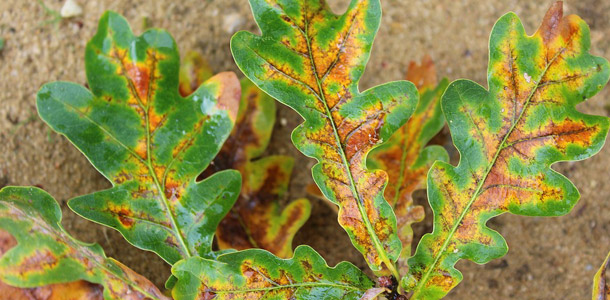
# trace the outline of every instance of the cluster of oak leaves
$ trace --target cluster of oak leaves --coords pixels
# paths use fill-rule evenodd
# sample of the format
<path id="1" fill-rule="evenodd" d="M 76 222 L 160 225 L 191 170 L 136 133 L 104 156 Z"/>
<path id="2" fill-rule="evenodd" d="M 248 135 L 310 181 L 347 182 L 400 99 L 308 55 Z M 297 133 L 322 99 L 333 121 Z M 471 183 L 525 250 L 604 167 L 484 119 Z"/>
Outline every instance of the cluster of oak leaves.
<path id="1" fill-rule="evenodd" d="M 535 35 L 527 36 L 515 14 L 506 14 L 495 24 L 490 41 L 489 91 L 467 80 L 438 80 L 431 58 L 410 65 L 406 81 L 392 82 L 361 93 L 357 87 L 382 15 L 379 0 L 353 0 L 344 16 L 333 15 L 323 2 L 306 0 L 273 3 L 251 0 L 251 5 L 263 36 L 239 31 L 230 44 L 236 63 L 247 77 L 239 81 L 233 72 L 214 74 L 200 55 L 190 52 L 181 61 L 174 41 L 166 31 L 152 29 L 135 37 L 125 19 L 111 11 L 103 15 L 96 34 L 88 44 L 85 57 L 89 88 L 66 82 L 47 83 L 38 93 L 37 106 L 41 118 L 54 130 L 68 138 L 114 186 L 110 189 L 71 199 L 68 207 L 83 217 L 118 230 L 133 246 L 158 253 L 173 269 L 164 292 L 116 260 L 106 257 L 100 246 L 77 241 L 62 228 L 59 204 L 47 193 L 35 187 L 4 187 L 0 194 L 0 234 L 0 299 L 170 299 L 223 299 L 441 299 L 463 278 L 453 266 L 462 257 L 482 264 L 507 252 L 504 238 L 484 225 L 490 218 L 505 212 L 528 215 L 560 215 L 569 212 L 578 199 L 578 192 L 568 180 L 550 169 L 552 162 L 585 159 L 602 149 L 608 129 L 608 118 L 579 114 L 573 106 L 597 93 L 607 82 L 610 73 L 607 60 L 589 55 L 588 26 L 577 16 L 563 16 L 562 2 L 554 3 Z M 309 195 L 328 200 L 340 223 L 377 278 L 377 283 L 347 261 L 329 268 L 319 254 L 307 246 L 292 247 L 293 237 L 309 218 L 311 207 L 308 199 L 285 201 L 295 158 L 266 154 L 276 117 L 275 99 L 297 111 L 306 121 L 294 131 L 292 139 L 299 150 L 319 163 L 311 169 L 316 185 L 307 186 Z M 425 210 L 413 203 L 412 192 L 426 187 L 434 216 L 434 231 L 424 236 L 412 255 L 412 223 L 423 220 Z M 446 119 L 462 159 L 456 168 L 448 163 L 450 157 L 442 146 L 428 144 L 443 128 Z M 610 262 L 607 258 L 594 279 L 593 299 L 610 299 L 605 273 Z"/>

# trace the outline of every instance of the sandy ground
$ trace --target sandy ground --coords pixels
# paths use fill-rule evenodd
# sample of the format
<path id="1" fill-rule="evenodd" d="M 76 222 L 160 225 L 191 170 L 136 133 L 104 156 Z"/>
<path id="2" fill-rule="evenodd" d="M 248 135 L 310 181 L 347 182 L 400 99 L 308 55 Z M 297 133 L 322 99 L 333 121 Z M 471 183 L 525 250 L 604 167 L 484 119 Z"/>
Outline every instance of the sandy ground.
<path id="1" fill-rule="evenodd" d="M 78 0 L 84 11 L 83 16 L 53 24 L 42 24 L 49 17 L 36 1 L 4 0 L 0 2 L 0 35 L 7 42 L 0 56 L 0 185 L 36 185 L 42 187 L 58 199 L 64 211 L 64 226 L 82 240 L 100 243 L 109 254 L 161 285 L 169 273 L 168 267 L 154 255 L 129 246 L 118 233 L 77 217 L 67 209 L 66 202 L 69 198 L 110 187 L 108 183 L 66 139 L 52 132 L 36 117 L 35 93 L 43 83 L 59 79 L 85 84 L 84 46 L 96 30 L 97 20 L 105 10 L 114 10 L 126 16 L 137 33 L 141 33 L 145 17 L 152 26 L 167 29 L 177 39 L 181 52 L 196 50 L 204 53 L 215 71 L 230 70 L 238 72 L 229 52 L 229 37 L 237 30 L 256 30 L 246 0 L 210 1 L 92 1 Z M 586 299 L 590 297 L 591 278 L 610 247 L 610 203 L 606 197 L 610 192 L 610 184 L 606 182 L 610 159 L 610 147 L 606 147 L 600 154 L 584 162 L 559 164 L 555 167 L 572 179 L 581 192 L 582 198 L 572 213 L 560 218 L 533 218 L 505 215 L 492 221 L 491 225 L 505 236 L 511 249 L 507 256 L 483 266 L 464 261 L 457 264 L 465 279 L 447 299 Z M 408 62 L 429 53 L 437 62 L 439 73 L 452 79 L 469 78 L 485 85 L 488 35 L 495 20 L 509 10 L 515 11 L 522 19 L 528 32 L 533 33 L 551 1 L 503 0 L 484 1 L 464 0 L 408 1 L 384 0 L 382 23 L 367 70 L 361 83 L 361 89 L 403 78 Z M 295 245 L 309 243 L 333 265 L 342 260 L 348 260 L 363 268 L 365 264 L 336 222 L 336 218 L 322 202 L 311 199 L 314 205 L 313 216 L 296 238 Z M 592 26 L 592 53 L 610 58 L 610 1 L 603 0 L 566 1 L 567 12 L 579 14 Z M 297 152 L 289 141 L 289 133 L 300 121 L 295 113 L 282 107 L 278 116 L 288 121 L 286 126 L 277 125 L 270 152 L 289 154 L 299 158 L 291 190 L 293 198 L 304 195 L 303 186 L 310 181 L 309 167 L 313 163 Z M 608 116 L 610 89 L 606 88 L 601 94 L 580 106 L 581 111 Z M 418 237 L 431 229 L 431 219 L 415 226 Z M 347 1 L 329 1 L 336 12 L 343 10 Z M 58 11 L 64 1 L 46 0 L 45 4 Z M 419 201 L 425 203 L 425 193 L 420 193 Z"/>

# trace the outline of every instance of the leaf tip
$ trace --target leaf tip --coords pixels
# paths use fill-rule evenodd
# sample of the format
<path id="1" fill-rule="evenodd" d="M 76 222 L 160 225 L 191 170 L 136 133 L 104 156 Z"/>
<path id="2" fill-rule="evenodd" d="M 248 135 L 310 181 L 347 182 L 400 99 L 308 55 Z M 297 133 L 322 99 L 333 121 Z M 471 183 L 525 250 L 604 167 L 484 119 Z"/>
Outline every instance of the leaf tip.
<path id="1" fill-rule="evenodd" d="M 437 83 L 437 75 L 435 66 L 434 62 L 429 54 L 426 54 L 422 59 L 420 64 L 415 61 L 411 61 L 407 70 L 406 80 L 413 82 L 420 91 L 423 87 L 435 86 Z"/>
<path id="2" fill-rule="evenodd" d="M 607 282 L 606 274 L 608 269 L 610 268 L 610 252 L 603 263 L 597 272 L 594 277 L 593 290 L 593 295 L 592 300 L 606 300 L 610 299 L 610 283 Z"/>
<path id="3" fill-rule="evenodd" d="M 545 44 L 549 44 L 560 32 L 560 28 L 561 22 L 563 18 L 563 1 L 557 1 L 550 7 L 544 17 L 543 21 L 540 26 L 538 30 L 539 33 L 542 37 Z"/>
<path id="4" fill-rule="evenodd" d="M 239 104 L 241 97 L 241 87 L 240 82 L 234 72 L 221 72 L 210 79 L 218 82 L 220 86 L 220 90 L 218 96 L 217 107 L 222 110 L 226 110 L 231 120 L 235 122 L 239 108 Z"/>

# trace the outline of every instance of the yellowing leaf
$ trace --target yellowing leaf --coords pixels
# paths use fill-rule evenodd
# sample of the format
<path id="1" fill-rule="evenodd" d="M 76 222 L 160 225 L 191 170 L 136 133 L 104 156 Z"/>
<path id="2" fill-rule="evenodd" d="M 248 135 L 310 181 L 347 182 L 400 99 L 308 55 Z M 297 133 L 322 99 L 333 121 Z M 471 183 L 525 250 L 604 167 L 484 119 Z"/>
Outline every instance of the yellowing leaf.
<path id="1" fill-rule="evenodd" d="M 212 260 L 196 257 L 177 263 L 172 269 L 173 275 L 179 279 L 172 293 L 175 300 L 226 300 L 230 299 L 251 300 L 292 299 L 341 300 L 355 300 L 360 298 L 373 284 L 360 269 L 349 263 L 343 262 L 332 268 L 328 267 L 323 258 L 308 246 L 300 246 L 295 249 L 294 257 L 286 260 L 277 258 L 270 253 L 259 249 L 251 249 L 227 254 L 219 256 L 217 260 Z"/>
<path id="2" fill-rule="evenodd" d="M 562 5 L 560 1 L 551 7 L 538 31 L 532 36 L 527 36 L 519 18 L 513 13 L 505 14 L 495 25 L 491 34 L 487 89 L 467 80 L 452 82 L 442 98 L 442 108 L 449 125 L 454 143 L 461 155 L 458 167 L 444 162 L 436 162 L 428 174 L 428 198 L 434 213 L 434 232 L 423 237 L 414 256 L 409 261 L 409 276 L 403 280 L 403 287 L 413 292 L 412 299 L 440 299 L 459 283 L 463 276 L 454 266 L 459 259 L 468 259 L 483 264 L 508 252 L 506 242 L 500 234 L 486 226 L 489 219 L 506 212 L 531 216 L 559 216 L 568 213 L 580 197 L 577 189 L 568 179 L 550 168 L 554 162 L 585 159 L 597 153 L 603 145 L 608 131 L 609 121 L 606 117 L 583 114 L 575 109 L 576 105 L 593 96 L 608 82 L 610 71 L 608 60 L 588 54 L 590 43 L 588 26 L 577 15 L 563 16 Z"/>
<path id="3" fill-rule="evenodd" d="M 213 163 L 208 169 L 208 173 L 228 169 L 236 169 L 241 172 L 243 180 L 241 193 L 233 208 L 220 224 L 217 230 L 217 240 L 220 248 L 242 250 L 250 248 L 259 248 L 267 250 L 280 257 L 285 258 L 292 256 L 292 240 L 297 231 L 306 221 L 310 214 L 310 202 L 306 199 L 300 199 L 290 202 L 284 209 L 280 207 L 279 201 L 287 192 L 294 163 L 294 158 L 286 156 L 276 156 L 260 157 L 268 146 L 275 121 L 275 101 L 261 91 L 245 77 L 241 82 L 243 92 L 236 124 L 231 134 Z"/>
<path id="4" fill-rule="evenodd" d="M 217 173 L 198 183 L 196 178 L 217 154 L 232 128 L 237 114 L 240 88 L 236 75 L 229 72 L 221 73 L 209 79 L 198 89 L 185 99 L 178 92 L 179 57 L 176 44 L 167 32 L 155 29 L 148 30 L 138 37 L 134 36 L 125 19 L 110 11 L 102 16 L 97 33 L 87 45 L 85 66 L 91 91 L 73 83 L 57 82 L 44 85 L 38 93 L 37 107 L 42 119 L 56 131 L 66 136 L 113 185 L 110 189 L 72 199 L 68 204 L 79 215 L 117 230 L 131 243 L 137 247 L 155 252 L 170 264 L 193 255 L 211 256 L 213 238 L 217 225 L 238 197 L 241 179 L 238 172 L 229 170 Z"/>
<path id="5" fill-rule="evenodd" d="M 607 279 L 608 277 L 607 270 L 610 265 L 610 252 L 598 271 L 595 275 L 593 285 L 593 295 L 592 300 L 606 300 L 610 299 L 610 283 Z"/>
<path id="6" fill-rule="evenodd" d="M 40 287 L 32 288 L 20 288 L 11 286 L 4 283 L 0 282 L 0 292 L 3 298 L 1 299 L 14 300 L 99 300 L 103 299 L 103 289 L 100 285 L 87 282 L 87 281 L 80 280 L 72 282 L 59 284 L 52 284 Z"/>
<path id="7" fill-rule="evenodd" d="M 399 265 L 405 272 L 406 260 L 411 254 L 411 245 L 413 238 L 412 223 L 421 221 L 424 217 L 424 210 L 422 206 L 414 205 L 412 193 L 416 190 L 426 187 L 425 180 L 429 169 L 436 160 L 449 161 L 448 153 L 440 146 L 426 146 L 431 139 L 444 127 L 444 118 L 441 110 L 440 99 L 448 84 L 448 79 L 443 79 L 438 83 L 434 64 L 430 57 L 426 56 L 420 65 L 414 62 L 410 63 L 406 79 L 412 82 L 418 87 L 420 98 L 416 109 L 408 122 L 404 125 L 386 142 L 371 152 L 368 162 L 370 167 L 383 170 L 388 173 L 389 181 L 384 193 L 386 199 L 393 207 L 397 220 L 398 235 L 402 242 L 403 248 L 399 261 Z"/>
<path id="8" fill-rule="evenodd" d="M 95 284 L 82 280 L 72 282 L 53 284 L 32 288 L 21 288 L 8 285 L 0 280 L 0 294 L 4 299 L 17 300 L 92 300 L 103 299 L 103 288 L 100 284 Z M 0 229 L 0 257 L 6 253 L 10 249 L 17 245 L 16 239 L 6 231 Z"/>
<path id="9" fill-rule="evenodd" d="M 61 210 L 53 198 L 41 189 L 30 187 L 5 187 L 0 192 L 0 228 L 8 231 L 18 242 L 17 246 L 10 249 L 0 259 L 0 279 L 7 284 L 23 288 L 31 288 L 53 284 L 53 286 L 24 291 L 21 295 L 36 297 L 40 296 L 51 297 L 41 299 L 100 299 L 100 289 L 96 284 L 100 284 L 104 287 L 103 294 L 104 299 L 138 300 L 143 299 L 169 300 L 149 281 L 112 258 L 107 258 L 99 245 L 82 243 L 69 235 L 61 226 Z M 85 280 L 94 284 L 89 284 L 78 280 Z"/>
<path id="10" fill-rule="evenodd" d="M 306 199 L 301 199 L 290 202 L 285 208 L 281 208 L 278 201 L 287 191 L 288 185 L 294 162 L 293 157 L 279 156 L 269 156 L 257 160 L 248 164 L 244 176 L 248 181 L 242 189 L 242 193 L 235 206 L 220 224 L 217 231 L 218 242 L 221 249 L 227 249 L 231 248 L 241 250 L 251 248 L 259 248 L 267 250 L 283 258 L 292 256 L 292 241 L 297 231 L 306 221 L 310 214 L 310 202 Z"/>
<path id="11" fill-rule="evenodd" d="M 346 230 L 354 245 L 363 255 L 370 268 L 377 272 L 390 272 L 398 277 L 394 263 L 400 254 L 401 244 L 396 231 L 396 219 L 389 204 L 383 197 L 383 190 L 387 181 L 387 175 L 382 171 L 371 171 L 366 168 L 366 156 L 371 149 L 390 137 L 408 118 L 414 109 L 417 98 L 417 92 L 414 86 L 406 81 L 384 84 L 361 93 L 358 89 L 358 82 L 364 70 L 380 20 L 381 8 L 378 0 L 352 0 L 346 13 L 338 16 L 332 13 L 325 2 L 316 0 L 278 1 L 250 0 L 251 8 L 263 35 L 259 36 L 246 32 L 239 32 L 231 39 L 231 49 L 237 64 L 247 77 L 266 93 L 297 111 L 305 120 L 292 134 L 292 141 L 302 153 L 318 160 L 312 171 L 314 179 L 325 197 L 340 207 L 338 216 L 340 225 Z"/>

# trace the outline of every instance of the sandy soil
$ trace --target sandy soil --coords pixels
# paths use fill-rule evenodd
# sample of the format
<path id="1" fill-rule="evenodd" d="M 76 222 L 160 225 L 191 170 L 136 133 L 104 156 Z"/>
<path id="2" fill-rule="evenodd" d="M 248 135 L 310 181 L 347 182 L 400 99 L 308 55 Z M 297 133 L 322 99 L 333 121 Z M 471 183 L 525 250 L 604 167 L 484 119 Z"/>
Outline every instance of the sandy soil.
<path id="1" fill-rule="evenodd" d="M 141 33 L 145 17 L 152 26 L 167 29 L 177 39 L 181 52 L 196 50 L 204 53 L 215 71 L 230 70 L 238 72 L 229 52 L 229 37 L 237 30 L 256 30 L 246 0 L 124 1 L 79 1 L 85 11 L 81 17 L 52 24 L 42 24 L 50 17 L 36 1 L 4 0 L 0 2 L 0 36 L 7 40 L 0 56 L 0 185 L 36 185 L 44 188 L 60 201 L 65 214 L 63 223 L 68 230 L 85 241 L 100 243 L 109 254 L 161 285 L 168 275 L 168 267 L 154 255 L 129 246 L 117 232 L 81 219 L 67 209 L 66 200 L 111 186 L 66 139 L 52 132 L 36 117 L 35 94 L 42 83 L 58 80 L 86 83 L 83 58 L 85 42 L 95 33 L 98 18 L 106 10 L 114 10 L 126 16 L 136 32 Z M 555 167 L 574 181 L 583 197 L 571 214 L 560 218 L 533 218 L 505 215 L 493 220 L 491 225 L 505 236 L 511 249 L 507 256 L 483 266 L 462 260 L 457 266 L 464 274 L 464 280 L 447 299 L 585 299 L 590 297 L 591 278 L 610 247 L 610 203 L 606 197 L 610 192 L 610 185 L 606 181 L 610 159 L 610 148 L 606 147 L 600 154 L 584 162 L 559 164 Z M 429 53 L 437 62 L 439 73 L 452 79 L 469 78 L 485 85 L 488 35 L 495 20 L 511 9 L 522 18 L 528 32 L 533 33 L 551 1 L 503 0 L 484 1 L 418 0 L 407 1 L 383 0 L 384 16 L 368 68 L 361 83 L 363 89 L 382 83 L 403 78 L 408 62 Z M 333 265 L 342 260 L 348 260 L 363 268 L 365 264 L 336 222 L 336 217 L 322 202 L 311 199 L 314 204 L 313 216 L 296 238 L 295 244 L 311 244 Z M 592 26 L 592 53 L 610 58 L 610 1 L 604 0 L 567 1 L 567 12 L 579 14 Z M 289 141 L 290 131 L 301 121 L 290 109 L 280 108 L 278 117 L 287 119 L 287 126 L 277 125 L 270 152 L 289 154 L 299 158 L 291 190 L 293 198 L 305 195 L 302 187 L 311 180 L 308 167 L 313 163 L 297 152 Z M 579 107 L 584 112 L 608 115 L 610 90 L 606 88 L 603 92 Z M 415 227 L 419 236 L 432 228 L 429 218 Z M 329 1 L 336 12 L 343 10 L 347 1 Z M 46 0 L 48 7 L 59 10 L 64 1 Z M 419 201 L 425 203 L 425 193 L 420 193 Z"/>

